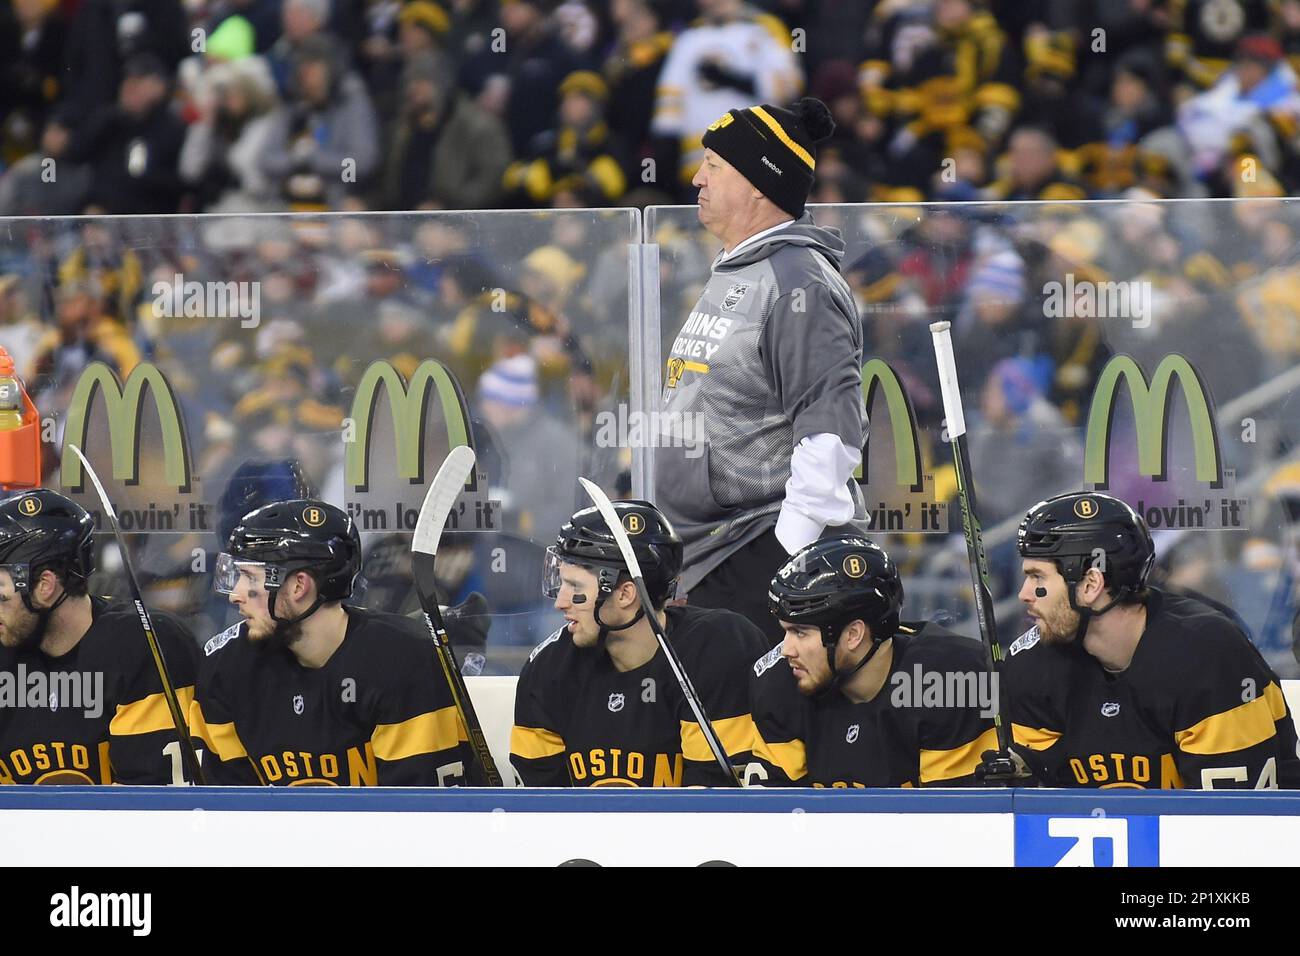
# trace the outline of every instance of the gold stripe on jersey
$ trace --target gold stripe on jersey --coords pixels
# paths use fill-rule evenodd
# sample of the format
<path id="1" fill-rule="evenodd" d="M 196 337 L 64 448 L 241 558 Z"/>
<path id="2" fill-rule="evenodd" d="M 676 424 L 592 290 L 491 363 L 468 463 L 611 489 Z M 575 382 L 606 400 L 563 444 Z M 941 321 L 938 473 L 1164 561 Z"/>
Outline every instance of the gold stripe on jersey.
<path id="1" fill-rule="evenodd" d="M 175 726 L 164 694 L 160 692 L 131 703 L 117 706 L 115 714 L 110 723 L 109 732 L 113 736 L 127 736 L 174 730 Z M 176 688 L 176 695 L 182 715 L 188 710 L 194 695 L 194 686 Z"/>
<path id="2" fill-rule="evenodd" d="M 1208 717 L 1189 728 L 1175 733 L 1175 742 L 1184 753 L 1211 755 L 1229 753 L 1247 749 L 1272 738 L 1276 732 L 1275 722 L 1287 714 L 1284 699 L 1276 683 L 1270 682 L 1262 694 L 1254 699 L 1225 711 Z"/>
<path id="3" fill-rule="evenodd" d="M 557 733 L 541 728 L 534 728 L 514 725 L 511 732 L 510 749 L 512 754 L 525 759 L 539 759 L 564 753 L 566 746 L 561 736 Z"/>
<path id="4" fill-rule="evenodd" d="M 467 737 L 462 728 L 458 712 L 453 705 L 420 715 L 398 723 L 377 725 L 371 737 L 375 756 L 380 760 L 395 761 L 423 754 L 434 753 L 454 748 Z"/>
<path id="5" fill-rule="evenodd" d="M 225 762 L 249 757 L 239 737 L 233 722 L 213 724 L 209 724 L 203 715 L 201 703 L 195 700 L 189 710 L 189 722 L 191 735 L 199 737 L 204 743 L 209 751 L 217 755 L 220 760 Z"/>
<path id="6" fill-rule="evenodd" d="M 713 727 L 726 753 L 732 755 L 751 751 L 758 731 L 750 714 L 744 714 L 736 717 L 712 720 Z M 702 730 L 697 723 L 690 721 L 680 721 L 682 753 L 685 759 L 700 762 L 712 761 L 714 757 Z"/>
<path id="7" fill-rule="evenodd" d="M 960 778 L 973 774 L 980 762 L 982 753 L 989 750 L 996 750 L 998 746 L 995 728 L 991 727 L 976 739 L 956 748 L 945 750 L 934 750 L 920 749 L 920 779 L 923 784 L 937 781 Z"/>
<path id="8" fill-rule="evenodd" d="M 1042 728 L 1034 728 L 1024 725 L 1012 723 L 1013 741 L 1035 750 L 1047 750 L 1061 738 L 1061 732 Z"/>
<path id="9" fill-rule="evenodd" d="M 802 739 L 779 743 L 768 743 L 756 732 L 754 741 L 753 755 L 782 770 L 791 781 L 796 781 L 807 775 L 807 764 L 806 749 Z"/>

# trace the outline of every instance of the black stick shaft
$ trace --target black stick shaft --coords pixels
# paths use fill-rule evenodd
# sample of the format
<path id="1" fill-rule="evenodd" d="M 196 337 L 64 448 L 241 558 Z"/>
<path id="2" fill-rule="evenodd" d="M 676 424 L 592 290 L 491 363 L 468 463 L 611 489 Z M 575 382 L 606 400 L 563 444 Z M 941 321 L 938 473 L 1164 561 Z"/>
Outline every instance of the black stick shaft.
<path id="1" fill-rule="evenodd" d="M 434 582 L 434 556 L 416 552 L 414 556 L 414 567 L 417 592 L 439 661 L 453 697 L 453 701 L 465 725 L 471 748 L 481 776 L 486 785 L 492 787 L 503 787 L 502 778 L 493 758 L 463 677 L 456 663 L 436 595 L 426 591 L 422 581 Z"/>

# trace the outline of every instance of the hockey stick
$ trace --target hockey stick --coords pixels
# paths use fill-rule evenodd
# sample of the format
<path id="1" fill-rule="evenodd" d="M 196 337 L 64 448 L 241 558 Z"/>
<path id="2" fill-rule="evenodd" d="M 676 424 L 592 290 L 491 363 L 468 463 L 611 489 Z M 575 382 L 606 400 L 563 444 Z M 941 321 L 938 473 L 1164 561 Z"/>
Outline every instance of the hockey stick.
<path id="1" fill-rule="evenodd" d="M 81 461 L 85 473 L 89 476 L 103 507 L 118 546 L 132 596 L 162 687 L 163 692 L 178 739 L 183 762 L 194 785 L 205 786 L 205 779 L 172 681 L 151 618 L 142 598 L 142 592 L 130 561 L 128 551 L 112 505 L 93 467 L 77 445 L 68 445 Z"/>
<path id="2" fill-rule="evenodd" d="M 994 723 L 1000 755 L 1010 756 L 1011 730 L 1004 717 L 1009 718 L 1007 690 L 1001 678 L 1003 651 L 998 642 L 987 560 L 982 540 L 982 529 L 977 515 L 963 411 L 949 321 L 939 321 L 930 324 L 938 369 L 948 435 L 952 446 L 963 527 L 971 572 L 974 600 L 980 633 L 986 650 L 988 666 L 996 681 L 997 697 Z"/>
<path id="3" fill-rule="evenodd" d="M 637 591 L 646 618 L 668 662 L 712 752 L 726 779 L 734 786 L 741 786 L 726 753 L 678 656 L 669 642 L 656 614 L 629 538 L 610 500 L 597 485 L 585 478 L 579 477 L 579 481 L 598 509 L 615 539 Z"/>
<path id="4" fill-rule="evenodd" d="M 450 451 L 430 485 L 420 511 L 412 542 L 414 581 L 425 619 L 458 713 L 465 726 L 482 779 L 491 787 L 502 787 L 502 779 L 492 756 L 462 675 L 455 661 L 436 593 L 435 556 L 444 525 L 475 464 L 474 450 L 467 446 L 457 446 Z"/>

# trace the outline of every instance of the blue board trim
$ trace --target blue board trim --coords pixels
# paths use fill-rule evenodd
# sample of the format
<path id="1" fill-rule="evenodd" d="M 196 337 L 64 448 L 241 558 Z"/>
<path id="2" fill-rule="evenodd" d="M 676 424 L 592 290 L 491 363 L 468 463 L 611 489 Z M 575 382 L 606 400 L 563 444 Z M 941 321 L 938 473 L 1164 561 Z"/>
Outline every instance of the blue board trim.
<path id="1" fill-rule="evenodd" d="M 904 790 L 821 790 L 805 789 L 728 791 L 660 788 L 653 790 L 575 789 L 571 790 L 392 788 L 232 788 L 132 787 L 0 787 L 0 810 L 119 810 L 184 811 L 197 809 L 231 811 L 392 812 L 489 812 L 499 809 L 509 812 L 696 813 L 961 813 L 1012 813 L 1012 793 L 1006 790 L 909 792 Z"/>
<path id="2" fill-rule="evenodd" d="M 506 812 L 699 813 L 938 813 L 1092 815 L 1099 808 L 1112 815 L 1300 816 L 1300 792 L 1237 791 L 1212 794 L 1194 791 L 942 790 L 868 790 L 758 789 L 745 791 L 660 789 L 654 790 L 571 790 L 391 788 L 299 788 L 47 787 L 0 787 L 0 810 L 68 810 L 185 811 L 198 809 L 228 811 L 390 812 Z"/>

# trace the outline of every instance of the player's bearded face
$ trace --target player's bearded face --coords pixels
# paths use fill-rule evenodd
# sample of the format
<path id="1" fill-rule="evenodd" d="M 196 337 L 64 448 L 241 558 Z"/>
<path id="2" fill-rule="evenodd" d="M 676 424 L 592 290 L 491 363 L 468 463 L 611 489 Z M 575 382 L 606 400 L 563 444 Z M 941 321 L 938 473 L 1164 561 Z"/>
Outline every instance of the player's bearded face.
<path id="1" fill-rule="evenodd" d="M 790 667 L 799 691 L 805 695 L 812 695 L 825 686 L 832 677 L 829 661 L 820 628 L 812 626 L 802 626 L 783 621 L 782 626 L 785 632 L 782 647 L 782 655 Z"/>
<path id="2" fill-rule="evenodd" d="M 1080 624 L 1080 615 L 1071 609 L 1068 598 L 1066 582 L 1053 563 L 1036 560 L 1026 560 L 1023 565 L 1025 577 L 1019 596 L 1029 615 L 1038 627 L 1041 640 L 1046 644 L 1062 644 L 1070 642 L 1076 634 Z M 1038 591 L 1046 590 L 1046 595 L 1040 597 Z"/>
<path id="3" fill-rule="evenodd" d="M 0 646 L 7 648 L 18 648 L 34 639 L 39 621 L 38 617 L 27 609 L 20 594 L 14 589 L 12 579 L 7 572 L 0 571 Z"/>

